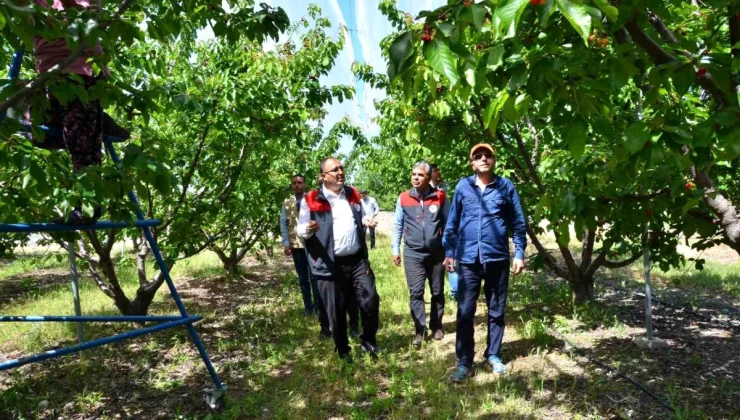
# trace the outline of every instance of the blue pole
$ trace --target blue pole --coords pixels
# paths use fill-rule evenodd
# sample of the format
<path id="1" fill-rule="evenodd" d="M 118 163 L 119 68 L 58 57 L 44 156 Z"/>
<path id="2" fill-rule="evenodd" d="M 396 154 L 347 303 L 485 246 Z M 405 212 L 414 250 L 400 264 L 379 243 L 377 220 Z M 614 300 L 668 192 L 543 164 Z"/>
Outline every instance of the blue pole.
<path id="1" fill-rule="evenodd" d="M 183 317 L 174 315 L 170 316 L 61 316 L 52 315 L 48 316 L 0 316 L 0 322 L 152 322 L 173 321 L 183 319 Z M 189 316 L 198 320 L 203 318 L 199 316 Z"/>
<path id="2" fill-rule="evenodd" d="M 17 79 L 19 76 L 22 63 L 23 54 L 24 52 L 23 48 L 22 48 L 15 51 L 12 57 L 9 69 L 8 77 L 11 81 Z M 0 113 L 0 121 L 4 120 L 6 116 L 6 112 Z"/>
<path id="3" fill-rule="evenodd" d="M 179 310 L 183 317 L 189 317 L 188 313 L 172 280 L 167 265 L 162 256 L 157 244 L 149 227 L 141 227 L 143 231 L 161 271 L 164 276 L 170 292 Z M 187 327 L 193 341 L 217 389 L 223 389 L 223 385 L 209 358 L 204 346 L 192 324 L 188 324 Z M 136 207 L 136 215 L 139 220 L 146 220 L 142 211 L 137 198 L 133 191 L 128 191 L 128 197 Z M 120 160 L 111 142 L 105 141 L 106 149 L 115 163 L 120 165 Z"/>
<path id="4" fill-rule="evenodd" d="M 0 233 L 25 233 L 46 232 L 94 230 L 117 229 L 131 227 L 148 227 L 160 225 L 160 220 L 153 219 L 151 220 L 137 220 L 132 223 L 124 222 L 100 221 L 92 225 L 73 225 L 49 223 L 36 223 L 28 224 L 24 223 L 10 224 L 0 224 Z"/>
<path id="5" fill-rule="evenodd" d="M 0 371 L 18 367 L 28 364 L 66 355 L 92 348 L 148 334 L 185 324 L 190 325 L 198 319 L 198 317 L 189 317 L 166 323 L 144 328 L 126 332 L 118 335 L 106 337 L 89 341 L 68 348 L 57 349 L 0 363 Z"/>

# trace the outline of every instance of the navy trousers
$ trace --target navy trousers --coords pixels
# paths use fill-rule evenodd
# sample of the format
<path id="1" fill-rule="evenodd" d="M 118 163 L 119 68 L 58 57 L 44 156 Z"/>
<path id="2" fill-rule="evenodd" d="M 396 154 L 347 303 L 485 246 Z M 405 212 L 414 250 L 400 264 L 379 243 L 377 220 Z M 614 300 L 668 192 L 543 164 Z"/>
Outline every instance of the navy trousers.
<path id="1" fill-rule="evenodd" d="M 477 261 L 473 264 L 460 264 L 457 295 L 458 303 L 456 338 L 456 353 L 459 365 L 471 367 L 474 359 L 474 320 L 482 282 L 488 308 L 487 324 L 488 330 L 485 357 L 492 355 L 499 356 L 504 333 L 505 310 L 510 266 L 509 260 L 482 263 Z"/>

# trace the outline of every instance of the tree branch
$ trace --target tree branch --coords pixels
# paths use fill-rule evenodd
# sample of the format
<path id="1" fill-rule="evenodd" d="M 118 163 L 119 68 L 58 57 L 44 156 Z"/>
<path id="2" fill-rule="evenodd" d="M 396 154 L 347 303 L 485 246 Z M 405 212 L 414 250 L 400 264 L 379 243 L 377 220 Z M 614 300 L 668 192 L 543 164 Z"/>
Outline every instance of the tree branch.
<path id="1" fill-rule="evenodd" d="M 534 245 L 538 252 L 543 258 L 543 260 L 547 266 L 555 272 L 559 276 L 563 278 L 568 278 L 568 272 L 560 266 L 552 255 L 551 256 L 541 243 L 533 230 L 529 224 L 527 226 L 527 232 L 533 245 Z"/>
<path id="2" fill-rule="evenodd" d="M 655 192 L 650 194 L 641 195 L 637 194 L 625 195 L 617 197 L 597 197 L 596 199 L 599 203 L 603 204 L 607 204 L 615 202 L 625 201 L 634 202 L 640 202 L 649 201 L 659 196 L 669 194 L 671 188 L 665 187 Z"/>
<path id="3" fill-rule="evenodd" d="M 636 261 L 642 257 L 642 253 L 638 252 L 626 260 L 621 261 L 617 262 L 607 261 L 609 260 L 604 259 L 603 266 L 610 269 L 621 268 L 628 266 Z"/>
<path id="4" fill-rule="evenodd" d="M 169 214 L 168 219 L 162 227 L 161 230 L 165 230 L 172 222 L 182 207 L 184 202 L 193 177 L 199 163 L 200 157 L 206 141 L 208 133 L 210 129 L 210 124 L 207 124 L 202 133 L 194 156 L 190 166 L 183 179 L 181 192 L 174 209 Z"/>
<path id="5" fill-rule="evenodd" d="M 625 23 L 625 28 L 629 33 L 635 43 L 648 53 L 649 56 L 658 64 L 664 64 L 676 60 L 676 58 L 667 52 L 639 27 L 636 16 Z"/>
<path id="6" fill-rule="evenodd" d="M 583 246 L 581 254 L 580 272 L 585 272 L 591 264 L 592 257 L 594 244 L 595 242 L 596 230 L 591 230 L 587 228 L 584 228 L 584 239 Z"/>
<path id="7" fill-rule="evenodd" d="M 527 151 L 520 133 L 516 127 L 513 130 L 513 135 L 517 143 L 517 145 L 520 155 L 525 162 L 526 166 L 530 173 L 530 176 L 537 188 L 540 193 L 545 193 L 546 190 L 537 172 L 537 171 L 528 155 L 529 155 Z"/>

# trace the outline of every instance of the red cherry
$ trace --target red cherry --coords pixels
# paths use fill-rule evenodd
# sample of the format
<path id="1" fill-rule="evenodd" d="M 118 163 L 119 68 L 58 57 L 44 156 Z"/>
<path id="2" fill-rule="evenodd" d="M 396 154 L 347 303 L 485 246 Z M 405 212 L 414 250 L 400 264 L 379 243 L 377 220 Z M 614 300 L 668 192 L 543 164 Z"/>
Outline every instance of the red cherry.
<path id="1" fill-rule="evenodd" d="M 691 191 L 695 188 L 695 184 L 692 182 L 690 181 L 686 183 L 685 182 L 684 189 L 687 191 Z"/>
<path id="2" fill-rule="evenodd" d="M 645 212 L 646 216 L 648 217 L 652 217 L 653 215 L 653 211 L 651 209 L 647 209 Z"/>
<path id="3" fill-rule="evenodd" d="M 697 72 L 697 76 L 700 77 L 704 76 L 707 72 L 707 69 L 702 67 L 703 68 L 699 68 Z"/>
<path id="4" fill-rule="evenodd" d="M 424 43 L 427 43 L 431 41 L 432 39 L 431 35 L 427 34 L 422 34 L 422 36 L 421 38 Z"/>

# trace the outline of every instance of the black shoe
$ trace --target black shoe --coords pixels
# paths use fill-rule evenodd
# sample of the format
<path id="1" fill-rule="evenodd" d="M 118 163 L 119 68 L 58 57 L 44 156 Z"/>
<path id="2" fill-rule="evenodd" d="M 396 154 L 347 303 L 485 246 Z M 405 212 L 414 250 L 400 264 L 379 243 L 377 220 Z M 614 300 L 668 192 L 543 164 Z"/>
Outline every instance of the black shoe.
<path id="1" fill-rule="evenodd" d="M 424 337 L 422 334 L 418 333 L 414 336 L 412 343 L 413 346 L 418 349 L 419 348 L 421 347 Z"/>
<path id="2" fill-rule="evenodd" d="M 321 339 L 327 339 L 332 338 L 332 332 L 328 329 L 321 329 L 319 337 Z"/>
<path id="3" fill-rule="evenodd" d="M 339 359 L 346 364 L 352 364 L 353 362 L 353 360 L 350 352 L 345 354 L 339 354 Z"/>
<path id="4" fill-rule="evenodd" d="M 360 333 L 359 333 L 358 329 L 354 328 L 355 329 L 350 329 L 350 337 L 354 339 L 358 339 L 360 337 Z"/>
<path id="5" fill-rule="evenodd" d="M 75 209 L 70 213 L 66 219 L 63 217 L 58 217 L 51 220 L 53 224 L 69 225 L 73 226 L 94 225 L 97 221 L 100 216 L 100 212 L 99 208 L 96 208 L 97 215 L 91 218 L 87 217 L 79 210 Z"/>
<path id="6" fill-rule="evenodd" d="M 370 342 L 364 341 L 363 341 L 360 348 L 362 352 L 367 353 L 374 359 L 377 359 L 381 354 L 381 350 L 377 345 L 369 343 Z"/>
<path id="7" fill-rule="evenodd" d="M 124 139 L 128 139 L 130 136 L 130 132 L 124 128 L 117 124 L 117 122 L 110 116 L 104 112 L 103 115 L 103 128 L 105 135 Z"/>

